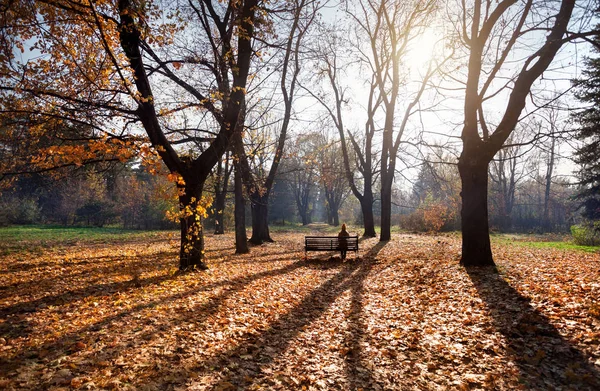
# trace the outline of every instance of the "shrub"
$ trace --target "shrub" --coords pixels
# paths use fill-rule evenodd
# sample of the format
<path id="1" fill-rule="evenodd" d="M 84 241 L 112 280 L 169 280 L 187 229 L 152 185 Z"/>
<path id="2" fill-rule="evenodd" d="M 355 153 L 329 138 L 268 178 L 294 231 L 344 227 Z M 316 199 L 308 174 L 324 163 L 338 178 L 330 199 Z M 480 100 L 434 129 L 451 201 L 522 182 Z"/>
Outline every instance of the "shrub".
<path id="1" fill-rule="evenodd" d="M 14 224 L 30 224 L 39 223 L 41 216 L 41 211 L 36 199 L 29 198 L 6 197 L 8 198 L 0 199 L 0 226 Z"/>
<path id="2" fill-rule="evenodd" d="M 575 244 L 589 246 L 600 246 L 600 222 L 596 222 L 588 225 L 577 225 L 571 226 L 571 233 Z"/>
<path id="3" fill-rule="evenodd" d="M 98 227 L 102 227 L 116 217 L 116 213 L 113 209 L 112 205 L 106 202 L 90 200 L 83 206 L 76 210 L 76 217 L 87 225 L 93 225 Z"/>
<path id="4" fill-rule="evenodd" d="M 455 203 L 450 200 L 445 200 L 434 199 L 432 195 L 428 194 L 426 198 L 414 212 L 408 215 L 404 215 L 400 217 L 400 226 L 405 229 L 413 231 L 430 232 L 439 232 L 445 229 L 453 229 L 457 215 L 457 208 Z"/>

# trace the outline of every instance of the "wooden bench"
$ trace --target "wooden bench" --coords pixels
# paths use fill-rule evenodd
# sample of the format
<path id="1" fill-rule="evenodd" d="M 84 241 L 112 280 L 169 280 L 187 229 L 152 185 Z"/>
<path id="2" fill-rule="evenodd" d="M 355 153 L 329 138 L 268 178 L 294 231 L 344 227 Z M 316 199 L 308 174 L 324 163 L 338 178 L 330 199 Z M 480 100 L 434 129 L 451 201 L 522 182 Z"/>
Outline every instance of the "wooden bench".
<path id="1" fill-rule="evenodd" d="M 345 251 L 351 251 L 358 252 L 359 248 L 358 243 L 358 236 L 341 237 L 335 236 L 305 236 L 305 258 L 308 251 L 341 251 L 342 259 L 345 259 Z"/>

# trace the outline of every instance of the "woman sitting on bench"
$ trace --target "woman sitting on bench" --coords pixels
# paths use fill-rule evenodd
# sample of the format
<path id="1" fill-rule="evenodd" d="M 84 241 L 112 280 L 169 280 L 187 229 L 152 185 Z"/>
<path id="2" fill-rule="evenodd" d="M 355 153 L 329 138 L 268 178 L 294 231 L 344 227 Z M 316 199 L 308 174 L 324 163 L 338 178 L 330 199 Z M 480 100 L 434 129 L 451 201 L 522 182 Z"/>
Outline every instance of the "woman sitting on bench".
<path id="1" fill-rule="evenodd" d="M 346 225 L 342 224 L 341 230 L 338 235 L 338 238 L 340 238 L 340 241 L 341 257 L 343 261 L 346 257 L 347 249 L 347 242 L 345 238 L 350 236 L 351 235 L 347 232 Z"/>

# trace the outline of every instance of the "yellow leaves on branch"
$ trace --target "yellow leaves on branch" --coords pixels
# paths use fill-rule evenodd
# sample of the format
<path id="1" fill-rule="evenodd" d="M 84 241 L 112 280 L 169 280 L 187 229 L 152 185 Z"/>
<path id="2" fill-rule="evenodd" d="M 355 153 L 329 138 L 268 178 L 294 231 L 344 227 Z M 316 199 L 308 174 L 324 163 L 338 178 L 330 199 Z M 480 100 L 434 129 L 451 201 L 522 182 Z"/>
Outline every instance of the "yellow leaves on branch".
<path id="1" fill-rule="evenodd" d="M 181 175 L 177 173 L 169 173 L 167 176 L 168 181 L 174 183 L 180 188 L 185 186 L 185 181 Z"/>
<path id="2" fill-rule="evenodd" d="M 210 97 L 212 101 L 216 101 L 221 100 L 224 98 L 224 94 L 222 92 L 218 91 L 213 91 L 215 92 L 211 92 Z"/>
<path id="3" fill-rule="evenodd" d="M 188 204 L 180 203 L 178 210 L 171 209 L 166 211 L 166 218 L 175 222 L 185 222 L 186 228 L 186 239 L 182 244 L 184 245 L 183 249 L 187 253 L 191 252 L 197 239 L 202 237 L 202 218 L 206 218 L 208 215 L 208 210 L 212 204 L 213 200 L 211 196 L 202 196 L 201 198 L 191 197 Z"/>
<path id="4" fill-rule="evenodd" d="M 157 150 L 161 147 L 153 148 L 149 144 L 145 144 L 140 147 L 138 151 L 138 155 L 141 159 L 141 163 L 148 172 L 153 175 L 159 174 L 163 168 L 161 159 L 159 155 L 159 150 Z"/>
<path id="5" fill-rule="evenodd" d="M 79 144 L 53 145 L 39 149 L 39 153 L 35 156 L 31 158 L 30 163 L 38 169 L 47 169 L 69 165 L 81 166 L 92 161 L 107 160 L 113 160 L 117 159 L 123 163 L 133 158 L 136 154 L 136 145 L 132 142 L 115 139 L 102 138 L 91 140 L 85 143 Z"/>

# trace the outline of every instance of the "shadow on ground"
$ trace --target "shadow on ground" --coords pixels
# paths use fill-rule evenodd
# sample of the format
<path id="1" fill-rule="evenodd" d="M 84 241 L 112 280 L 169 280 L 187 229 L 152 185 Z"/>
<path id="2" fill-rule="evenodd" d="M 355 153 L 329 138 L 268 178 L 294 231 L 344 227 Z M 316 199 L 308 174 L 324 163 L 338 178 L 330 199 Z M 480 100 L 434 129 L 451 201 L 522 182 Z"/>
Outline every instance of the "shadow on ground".
<path id="1" fill-rule="evenodd" d="M 495 267 L 470 267 L 467 271 L 480 296 L 488 307 L 495 328 L 506 338 L 509 353 L 520 370 L 520 382 L 528 389 L 559 389 L 596 390 L 600 389 L 600 377 L 598 372 L 582 353 L 563 337 L 544 315 L 531 306 L 528 298 L 523 296 L 506 282 Z"/>

